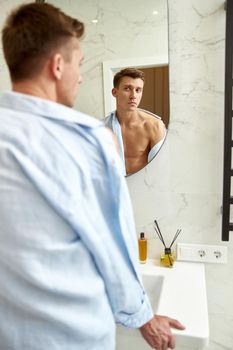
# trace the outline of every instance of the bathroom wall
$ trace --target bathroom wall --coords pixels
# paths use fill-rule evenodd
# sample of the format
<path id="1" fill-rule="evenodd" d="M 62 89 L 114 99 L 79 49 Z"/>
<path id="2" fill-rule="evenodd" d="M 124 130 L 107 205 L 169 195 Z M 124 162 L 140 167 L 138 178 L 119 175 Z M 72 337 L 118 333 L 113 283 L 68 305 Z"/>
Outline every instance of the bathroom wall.
<path id="1" fill-rule="evenodd" d="M 229 243 L 221 243 L 221 214 L 223 171 L 223 137 L 224 115 L 224 79 L 225 21 L 224 0 L 169 0 L 169 30 L 171 121 L 166 142 L 156 159 L 143 170 L 127 179 L 133 202 L 138 234 L 143 229 L 149 237 L 149 256 L 158 258 L 162 247 L 154 235 L 153 224 L 153 218 L 157 219 L 168 243 L 177 228 L 183 228 L 178 242 L 217 244 L 223 244 L 228 246 L 228 261 L 227 265 L 207 264 L 206 269 L 208 302 L 210 322 L 210 350 L 233 349 L 233 280 L 232 276 L 233 264 L 233 233 Z"/>
<path id="2" fill-rule="evenodd" d="M 224 60 L 225 12 L 223 6 L 224 0 L 169 0 L 169 23 L 171 114 L 167 140 L 157 157 L 147 167 L 136 174 L 127 178 L 135 215 L 137 233 L 144 229 L 149 239 L 149 257 L 158 258 L 162 248 L 153 231 L 153 219 L 157 219 L 168 243 L 178 228 L 183 228 L 178 242 L 187 242 L 213 244 L 221 244 L 221 218 L 223 155 L 224 84 Z M 225 243 L 228 247 L 228 261 L 227 265 L 206 264 L 207 287 L 210 321 L 210 350 L 233 349 L 233 303 L 232 299 L 233 291 L 233 232 L 231 242 Z M 101 77 L 101 60 L 124 58 L 119 55 L 112 39 L 112 49 L 102 48 L 100 43 L 106 43 L 110 40 L 101 32 L 99 36 L 99 49 L 91 53 L 90 44 L 93 39 L 90 35 L 86 37 L 89 44 L 84 46 L 87 63 L 83 72 L 87 85 L 93 87 L 97 77 Z M 91 103 L 82 95 L 76 107 L 98 117 L 103 114 L 102 82 L 90 95 Z M 10 87 L 7 70 L 0 50 L 0 92 Z M 0 0 L 0 26 L 10 7 L 23 2 L 15 0 L 8 1 Z M 154 54 L 156 45 L 163 45 L 156 39 L 147 56 Z M 122 37 L 117 39 L 125 46 L 125 53 L 130 52 Z M 69 1 L 69 8 L 73 11 L 72 5 L 73 1 Z M 136 11 L 136 7 L 132 6 L 132 11 Z M 104 51 L 104 58 L 100 58 Z"/>

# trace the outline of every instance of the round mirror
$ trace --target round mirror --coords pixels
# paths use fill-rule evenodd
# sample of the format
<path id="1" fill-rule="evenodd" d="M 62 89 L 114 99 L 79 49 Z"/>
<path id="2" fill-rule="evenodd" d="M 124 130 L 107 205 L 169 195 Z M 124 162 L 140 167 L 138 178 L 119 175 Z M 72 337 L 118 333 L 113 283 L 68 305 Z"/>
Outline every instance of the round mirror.
<path id="1" fill-rule="evenodd" d="M 145 79 L 145 75 L 143 71 L 135 68 L 129 67 L 119 71 L 114 75 L 113 82 L 112 94 L 116 102 L 116 108 L 104 119 L 105 125 L 111 129 L 116 136 L 119 146 L 119 151 L 123 166 L 124 175 L 128 176 L 138 171 L 147 165 L 156 155 L 160 149 L 165 139 L 167 133 L 165 124 L 161 117 L 145 109 L 139 108 L 141 104 L 144 91 Z M 148 91 L 153 90 L 154 84 L 151 87 Z M 154 76 L 154 68 L 151 68 L 152 73 Z M 151 92 L 154 97 L 155 90 Z"/>

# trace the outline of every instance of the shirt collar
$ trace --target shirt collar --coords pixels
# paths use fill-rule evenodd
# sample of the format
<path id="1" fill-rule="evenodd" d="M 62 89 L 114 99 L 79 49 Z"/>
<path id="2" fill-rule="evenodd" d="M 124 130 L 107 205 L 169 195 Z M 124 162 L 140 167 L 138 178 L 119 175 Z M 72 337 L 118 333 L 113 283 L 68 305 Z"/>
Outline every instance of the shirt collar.
<path id="1" fill-rule="evenodd" d="M 40 116 L 42 117 L 54 119 L 63 122 L 73 123 L 89 127 L 97 127 L 104 124 L 102 122 L 95 118 L 89 116 L 81 112 L 74 110 L 74 109 L 58 103 L 33 96 L 12 91 L 8 91 L 3 94 L 0 98 L 0 106 L 5 108 L 14 109 L 14 110 Z"/>

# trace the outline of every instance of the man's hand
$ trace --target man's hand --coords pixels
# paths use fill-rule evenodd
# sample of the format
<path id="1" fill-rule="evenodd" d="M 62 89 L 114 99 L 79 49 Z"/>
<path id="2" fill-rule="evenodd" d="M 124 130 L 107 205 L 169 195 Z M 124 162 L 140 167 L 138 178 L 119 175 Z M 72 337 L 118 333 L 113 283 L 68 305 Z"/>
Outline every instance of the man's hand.
<path id="1" fill-rule="evenodd" d="M 142 335 L 149 345 L 153 348 L 157 350 L 165 350 L 169 348 L 174 349 L 175 347 L 175 336 L 171 333 L 171 328 L 175 328 L 180 330 L 184 330 L 185 328 L 180 322 L 174 319 L 164 316 L 155 315 L 153 318 L 141 327 L 140 326 L 140 331 Z"/>

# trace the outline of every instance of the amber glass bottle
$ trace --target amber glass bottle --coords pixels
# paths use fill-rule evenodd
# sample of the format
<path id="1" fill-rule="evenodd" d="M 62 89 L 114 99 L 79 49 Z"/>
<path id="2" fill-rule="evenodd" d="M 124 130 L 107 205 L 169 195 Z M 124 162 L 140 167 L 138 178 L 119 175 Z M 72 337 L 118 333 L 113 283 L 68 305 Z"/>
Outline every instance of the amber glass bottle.
<path id="1" fill-rule="evenodd" d="M 147 257 L 147 238 L 146 240 L 144 232 L 141 232 L 140 234 L 140 238 L 138 240 L 139 257 L 140 264 L 141 263 L 146 263 Z"/>

